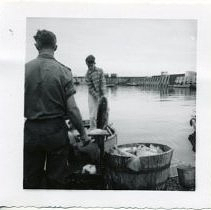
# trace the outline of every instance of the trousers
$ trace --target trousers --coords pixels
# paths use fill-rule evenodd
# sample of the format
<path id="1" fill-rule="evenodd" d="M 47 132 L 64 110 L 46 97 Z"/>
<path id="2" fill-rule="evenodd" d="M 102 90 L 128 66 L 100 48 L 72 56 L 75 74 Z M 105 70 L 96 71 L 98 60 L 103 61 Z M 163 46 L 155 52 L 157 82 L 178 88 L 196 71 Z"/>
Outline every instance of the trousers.
<path id="1" fill-rule="evenodd" d="M 88 94 L 88 102 L 90 121 L 90 129 L 92 129 L 96 128 L 97 113 L 98 107 L 98 99 L 94 97 L 89 93 Z"/>
<path id="2" fill-rule="evenodd" d="M 69 149 L 68 134 L 68 130 L 65 122 L 61 117 L 56 119 L 44 120 L 26 120 L 24 127 L 24 168 L 23 189 L 38 189 L 42 188 L 41 184 L 45 176 L 46 178 L 47 188 L 60 189 L 66 188 L 65 187 L 68 169 L 68 157 Z"/>

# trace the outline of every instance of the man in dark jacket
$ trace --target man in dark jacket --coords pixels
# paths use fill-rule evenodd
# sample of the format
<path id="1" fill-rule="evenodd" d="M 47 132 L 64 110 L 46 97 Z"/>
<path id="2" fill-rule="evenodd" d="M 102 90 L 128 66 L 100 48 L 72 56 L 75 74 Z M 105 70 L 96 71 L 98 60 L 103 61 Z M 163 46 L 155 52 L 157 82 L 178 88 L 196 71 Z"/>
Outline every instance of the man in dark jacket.
<path id="1" fill-rule="evenodd" d="M 24 113 L 26 120 L 24 130 L 24 189 L 30 189 L 40 188 L 44 174 L 46 174 L 48 188 L 65 188 L 68 162 L 68 130 L 65 121 L 67 116 L 81 135 L 82 143 L 88 140 L 85 130 L 82 124 L 82 118 L 74 98 L 75 90 L 73 84 L 72 74 L 70 69 L 57 61 L 54 57 L 54 53 L 57 48 L 55 34 L 46 30 L 38 30 L 34 38 L 36 42 L 35 45 L 39 53 L 38 57 L 27 63 L 25 67 L 25 102 Z"/>

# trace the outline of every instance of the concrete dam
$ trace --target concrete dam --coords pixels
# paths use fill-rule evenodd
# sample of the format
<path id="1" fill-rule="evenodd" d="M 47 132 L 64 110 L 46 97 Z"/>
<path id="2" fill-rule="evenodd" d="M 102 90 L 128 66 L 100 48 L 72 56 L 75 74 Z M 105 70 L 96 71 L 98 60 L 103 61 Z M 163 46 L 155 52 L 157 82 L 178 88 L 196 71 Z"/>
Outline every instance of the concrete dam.
<path id="1" fill-rule="evenodd" d="M 146 86 L 167 87 L 192 87 L 196 86 L 196 72 L 192 71 L 188 71 L 183 74 L 169 74 L 166 72 L 161 72 L 161 75 L 149 76 L 140 77 L 136 76 L 130 77 L 131 76 L 127 76 L 121 77 L 123 76 L 117 76 L 117 74 L 110 74 L 112 75 L 105 74 L 105 77 L 107 86 L 123 85 L 128 86 Z M 74 77 L 75 84 L 85 84 L 85 77 Z"/>

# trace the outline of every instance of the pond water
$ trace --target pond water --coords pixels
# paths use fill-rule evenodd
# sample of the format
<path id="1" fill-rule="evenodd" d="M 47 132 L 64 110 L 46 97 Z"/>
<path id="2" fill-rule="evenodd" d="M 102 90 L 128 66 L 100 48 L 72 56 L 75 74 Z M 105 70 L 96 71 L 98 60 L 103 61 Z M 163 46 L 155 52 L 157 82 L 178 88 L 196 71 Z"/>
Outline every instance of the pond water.
<path id="1" fill-rule="evenodd" d="M 156 88 L 133 86 L 120 86 L 107 89 L 107 95 L 110 109 L 109 116 L 109 123 L 113 123 L 113 127 L 116 129 L 118 137 L 118 144 L 134 143 L 141 142 L 158 143 L 165 144 L 174 149 L 173 158 L 189 163 L 194 164 L 195 162 L 195 154 L 192 150 L 192 147 L 188 139 L 188 137 L 193 131 L 189 123 L 191 117 L 195 114 L 196 100 L 196 91 L 192 91 L 184 88 L 164 89 L 161 90 Z M 82 114 L 84 120 L 89 118 L 88 109 L 88 98 L 87 87 L 83 85 L 80 85 L 76 87 L 77 92 L 75 97 Z"/>

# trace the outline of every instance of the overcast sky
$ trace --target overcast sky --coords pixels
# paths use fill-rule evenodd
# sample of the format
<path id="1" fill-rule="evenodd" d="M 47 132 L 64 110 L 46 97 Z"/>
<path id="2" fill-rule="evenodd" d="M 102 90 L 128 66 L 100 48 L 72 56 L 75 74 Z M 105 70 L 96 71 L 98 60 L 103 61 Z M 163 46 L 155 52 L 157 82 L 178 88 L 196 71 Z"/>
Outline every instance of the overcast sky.
<path id="1" fill-rule="evenodd" d="M 37 52 L 34 46 L 33 36 L 38 29 L 45 29 L 53 31 L 57 35 L 58 49 L 55 55 L 56 59 L 68 66 L 72 69 L 73 75 L 82 76 L 86 73 L 87 68 L 85 64 L 85 59 L 87 55 L 92 54 L 96 57 L 96 65 L 102 68 L 105 73 L 116 73 L 120 76 L 147 76 L 158 75 L 163 71 L 168 71 L 168 73 L 185 73 L 185 71 L 196 71 L 196 52 L 197 30 L 197 22 L 194 20 L 162 20 L 156 19 L 152 20 L 148 19 L 98 19 L 44 18 L 27 18 L 26 51 L 26 62 L 37 56 Z"/>

